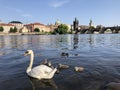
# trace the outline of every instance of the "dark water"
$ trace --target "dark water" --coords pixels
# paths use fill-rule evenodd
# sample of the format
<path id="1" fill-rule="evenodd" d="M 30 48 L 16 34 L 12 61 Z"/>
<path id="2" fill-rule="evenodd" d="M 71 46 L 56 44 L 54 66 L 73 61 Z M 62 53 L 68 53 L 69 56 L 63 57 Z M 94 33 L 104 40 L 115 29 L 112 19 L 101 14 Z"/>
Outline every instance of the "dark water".
<path id="1" fill-rule="evenodd" d="M 115 82 L 120 83 L 120 34 L 82 34 L 78 35 L 34 35 L 26 36 L 28 35 L 18 36 L 0 36 L 0 90 L 104 90 L 104 86 L 109 83 L 111 82 Z M 54 66 L 58 66 L 58 63 L 66 64 L 70 66 L 70 68 L 65 70 L 60 70 L 62 71 L 58 74 L 54 74 L 56 75 L 50 80 L 40 80 L 29 78 L 26 74 L 26 69 L 29 63 L 29 57 L 25 57 L 23 56 L 24 52 L 28 49 L 32 49 L 35 53 L 35 59 L 33 67 L 34 66 L 39 65 L 41 61 L 45 59 L 46 58 L 50 61 L 51 61 Z M 75 66 L 79 66 L 84 67 L 85 70 L 82 72 L 75 72 L 74 69 Z M 63 52 L 68 53 L 70 57 L 62 57 L 61 54 Z"/>

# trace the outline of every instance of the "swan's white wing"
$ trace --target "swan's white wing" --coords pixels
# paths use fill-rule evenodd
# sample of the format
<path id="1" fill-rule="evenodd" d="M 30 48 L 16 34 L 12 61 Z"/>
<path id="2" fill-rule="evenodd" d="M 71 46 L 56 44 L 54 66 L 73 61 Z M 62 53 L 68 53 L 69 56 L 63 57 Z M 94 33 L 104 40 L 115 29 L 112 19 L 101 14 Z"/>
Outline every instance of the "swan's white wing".
<path id="1" fill-rule="evenodd" d="M 37 70 L 37 72 L 46 73 L 50 73 L 52 70 L 53 69 L 45 65 L 40 65 L 35 67 L 32 69 L 32 70 L 36 72 Z"/>
<path id="2" fill-rule="evenodd" d="M 34 67 L 28 74 L 29 76 L 40 79 L 40 78 L 44 78 L 48 76 L 49 74 L 50 72 L 51 74 L 52 69 L 49 67 L 45 65 L 41 65 Z"/>

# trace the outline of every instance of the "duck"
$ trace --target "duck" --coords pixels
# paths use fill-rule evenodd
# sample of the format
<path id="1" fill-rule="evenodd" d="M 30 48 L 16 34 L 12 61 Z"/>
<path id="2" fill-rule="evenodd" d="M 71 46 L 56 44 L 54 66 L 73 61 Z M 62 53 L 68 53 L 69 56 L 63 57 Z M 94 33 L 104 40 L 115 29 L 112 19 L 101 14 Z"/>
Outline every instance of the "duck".
<path id="1" fill-rule="evenodd" d="M 52 63 L 46 59 L 39 64 L 41 64 L 46 65 L 53 68 Z"/>
<path id="2" fill-rule="evenodd" d="M 54 75 L 57 70 L 57 68 L 51 69 L 53 68 L 51 68 L 46 65 L 40 65 L 33 67 L 32 67 L 34 59 L 34 54 L 33 50 L 27 50 L 24 54 L 24 56 L 30 55 L 30 61 L 29 66 L 28 66 L 26 71 L 27 75 L 33 78 L 40 79 L 38 80 L 45 79 L 49 79 L 53 78 Z"/>
<path id="3" fill-rule="evenodd" d="M 39 64 L 41 64 L 45 65 L 53 69 L 54 69 L 54 67 L 51 62 L 52 61 L 49 61 L 46 59 Z M 55 73 L 55 74 L 59 74 L 60 73 L 59 66 L 56 67 L 58 67 L 56 72 Z"/>
<path id="4" fill-rule="evenodd" d="M 85 70 L 83 69 L 85 68 L 76 66 L 75 68 L 74 66 L 74 70 L 77 72 L 81 72 Z"/>
<path id="5" fill-rule="evenodd" d="M 70 66 L 59 63 L 59 69 L 68 69 L 69 67 Z"/>
<path id="6" fill-rule="evenodd" d="M 69 53 L 62 52 L 61 55 L 61 56 L 66 57 L 64 56 L 69 57 Z"/>
<path id="7" fill-rule="evenodd" d="M 48 60 L 46 59 L 39 64 L 43 64 L 46 65 L 48 62 Z"/>

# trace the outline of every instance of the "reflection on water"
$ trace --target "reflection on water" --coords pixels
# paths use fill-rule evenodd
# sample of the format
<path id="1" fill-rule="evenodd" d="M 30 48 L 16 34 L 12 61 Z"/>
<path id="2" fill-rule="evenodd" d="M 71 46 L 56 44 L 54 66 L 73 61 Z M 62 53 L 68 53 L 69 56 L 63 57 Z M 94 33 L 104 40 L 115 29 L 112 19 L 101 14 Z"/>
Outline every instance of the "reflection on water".
<path id="1" fill-rule="evenodd" d="M 52 90 L 50 89 L 54 90 L 58 90 L 56 89 L 58 88 L 53 79 L 47 80 L 39 80 L 31 78 L 30 77 L 30 81 L 32 85 L 33 90 L 41 90 L 39 89 L 43 90 L 41 89 Z"/>
<path id="2" fill-rule="evenodd" d="M 78 38 L 79 35 L 78 34 L 74 34 L 74 39 L 73 40 L 74 44 L 73 49 L 77 49 L 78 48 L 79 36 Z"/>
<path id="3" fill-rule="evenodd" d="M 0 36 L 0 89 L 3 90 L 56 90 L 105 90 L 104 86 L 110 82 L 114 82 L 119 83 L 120 81 L 120 35 L 118 34 L 77 34 L 75 35 L 33 35 L 11 36 Z M 25 72 L 29 62 L 29 57 L 25 57 L 23 56 L 24 52 L 28 49 L 32 49 L 35 53 L 35 59 L 33 67 L 34 66 L 39 65 L 41 61 L 45 59 L 46 58 L 51 61 L 54 66 L 56 66 L 60 63 L 71 66 L 70 67 L 70 68 L 65 70 L 61 70 L 59 74 L 55 74 L 54 78 L 51 80 L 41 80 L 41 81 L 34 79 L 29 79 Z M 80 66 L 85 68 L 85 70 L 84 71 L 80 73 L 74 72 L 74 67 L 76 66 Z M 61 55 L 65 56 L 66 58 L 61 57 Z"/>
<path id="4" fill-rule="evenodd" d="M 89 34 L 87 35 L 80 35 L 77 34 L 73 35 L 60 35 L 56 36 L 52 35 L 48 36 L 43 35 L 39 36 L 35 35 L 37 36 L 26 36 L 28 35 L 24 36 L 0 36 L 0 48 L 3 49 L 17 49 L 15 48 L 20 49 L 27 49 L 29 48 L 34 49 L 38 48 L 43 49 L 57 49 L 55 48 L 59 49 L 78 49 L 76 48 L 81 49 L 83 45 L 84 46 L 88 46 L 86 47 L 93 45 L 97 45 L 97 46 L 106 44 L 107 45 L 111 45 L 115 44 L 118 45 L 120 44 L 120 40 L 119 35 L 100 35 L 102 34 L 96 35 Z M 73 48 L 72 47 L 73 45 Z"/>

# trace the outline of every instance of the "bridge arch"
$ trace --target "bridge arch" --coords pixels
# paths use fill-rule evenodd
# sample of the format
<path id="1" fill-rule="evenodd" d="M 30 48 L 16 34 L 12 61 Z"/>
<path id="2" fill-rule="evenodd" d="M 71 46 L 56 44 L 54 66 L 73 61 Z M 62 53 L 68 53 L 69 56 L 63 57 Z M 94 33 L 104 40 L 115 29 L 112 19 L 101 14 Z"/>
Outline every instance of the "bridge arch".
<path id="1" fill-rule="evenodd" d="M 112 33 L 113 32 L 112 29 L 108 29 L 110 28 L 106 29 L 105 29 L 104 33 Z"/>

